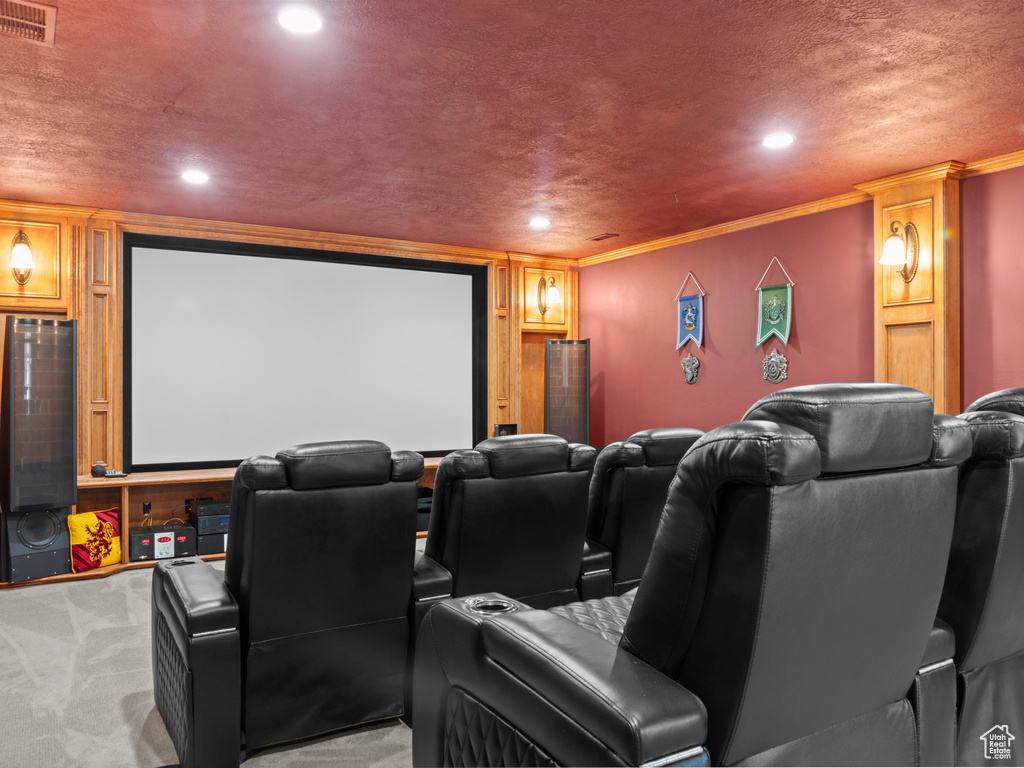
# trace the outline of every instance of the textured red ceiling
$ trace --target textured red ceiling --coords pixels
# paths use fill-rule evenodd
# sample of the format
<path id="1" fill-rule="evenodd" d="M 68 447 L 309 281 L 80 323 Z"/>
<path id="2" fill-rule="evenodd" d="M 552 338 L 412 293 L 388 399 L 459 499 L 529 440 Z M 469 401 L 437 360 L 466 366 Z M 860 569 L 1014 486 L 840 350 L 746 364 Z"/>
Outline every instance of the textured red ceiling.
<path id="1" fill-rule="evenodd" d="M 647 2 L 547 0 L 319 0 L 326 27 L 314 38 L 295 38 L 275 24 L 278 3 L 265 0 L 59 0 L 55 47 L 48 48 L 0 36 L 0 197 L 555 255 L 583 256 L 851 191 L 853 184 L 948 160 L 975 161 L 1024 148 L 1024 4 L 1017 0 L 651 0 Z M 759 140 L 777 128 L 797 135 L 790 148 L 770 153 Z M 213 180 L 199 189 L 178 179 L 190 165 L 206 168 Z M 541 210 L 553 221 L 550 229 L 537 234 L 525 222 Z M 606 231 L 621 236 L 595 244 L 587 240 Z"/>

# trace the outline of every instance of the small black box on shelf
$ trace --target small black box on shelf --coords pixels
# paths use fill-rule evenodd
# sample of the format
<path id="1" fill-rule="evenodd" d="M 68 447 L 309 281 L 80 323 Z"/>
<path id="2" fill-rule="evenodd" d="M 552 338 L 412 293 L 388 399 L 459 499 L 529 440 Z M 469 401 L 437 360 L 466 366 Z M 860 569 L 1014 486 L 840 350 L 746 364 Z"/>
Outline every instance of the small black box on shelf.
<path id="1" fill-rule="evenodd" d="M 217 554 L 226 552 L 227 533 L 217 533 L 213 534 L 199 535 L 197 539 L 197 555 L 203 555 Z"/>
<path id="2" fill-rule="evenodd" d="M 229 510 L 230 502 L 226 499 L 203 499 L 190 500 L 188 507 L 188 521 L 196 530 L 200 537 L 215 534 L 226 534 L 228 530 Z"/>

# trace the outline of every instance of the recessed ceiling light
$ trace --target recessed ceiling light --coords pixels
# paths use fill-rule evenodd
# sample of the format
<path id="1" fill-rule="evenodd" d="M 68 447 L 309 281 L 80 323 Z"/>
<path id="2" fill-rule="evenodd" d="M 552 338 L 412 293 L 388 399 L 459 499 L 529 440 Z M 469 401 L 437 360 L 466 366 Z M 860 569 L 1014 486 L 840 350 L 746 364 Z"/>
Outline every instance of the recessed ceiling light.
<path id="1" fill-rule="evenodd" d="M 777 149 L 786 147 L 793 143 L 794 139 L 793 135 L 785 132 L 777 132 L 771 134 L 764 138 L 763 145 L 768 148 Z"/>
<path id="2" fill-rule="evenodd" d="M 530 227 L 538 230 L 545 229 L 550 226 L 550 220 L 542 216 L 536 216 L 531 218 L 529 222 Z"/>
<path id="3" fill-rule="evenodd" d="M 192 184 L 205 184 L 209 179 L 208 174 L 200 170 L 188 170 L 182 173 L 182 179 Z"/>
<path id="4" fill-rule="evenodd" d="M 311 34 L 318 31 L 322 28 L 322 19 L 316 11 L 306 6 L 286 6 L 279 12 L 277 19 L 280 25 L 291 32 L 302 34 Z"/>

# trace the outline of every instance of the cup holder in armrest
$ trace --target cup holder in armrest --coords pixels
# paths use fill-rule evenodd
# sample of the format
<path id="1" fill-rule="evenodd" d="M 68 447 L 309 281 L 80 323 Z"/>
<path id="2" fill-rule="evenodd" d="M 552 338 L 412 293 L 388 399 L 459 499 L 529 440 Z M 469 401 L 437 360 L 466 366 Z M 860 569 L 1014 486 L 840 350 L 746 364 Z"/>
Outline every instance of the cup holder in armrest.
<path id="1" fill-rule="evenodd" d="M 489 615 L 508 613 L 513 612 L 517 610 L 517 606 L 508 600 L 476 597 L 467 599 L 465 602 L 469 610 L 475 613 Z"/>

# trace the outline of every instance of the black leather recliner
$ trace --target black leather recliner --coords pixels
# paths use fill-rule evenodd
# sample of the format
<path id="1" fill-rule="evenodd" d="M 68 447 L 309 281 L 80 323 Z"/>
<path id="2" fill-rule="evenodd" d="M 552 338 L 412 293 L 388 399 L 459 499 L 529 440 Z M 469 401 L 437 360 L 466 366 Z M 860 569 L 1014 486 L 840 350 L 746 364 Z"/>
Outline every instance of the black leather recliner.
<path id="1" fill-rule="evenodd" d="M 956 639 L 956 664 L 959 688 L 957 765 L 1024 765 L 1024 387 L 995 392 L 972 403 L 961 417 L 974 432 L 974 451 L 961 470 L 957 515 L 949 564 L 939 615 L 954 628 Z"/>
<path id="2" fill-rule="evenodd" d="M 407 616 L 415 547 L 417 482 L 425 466 L 421 455 L 372 441 L 341 441 L 294 446 L 276 455 L 249 458 L 238 467 L 232 483 L 227 557 L 223 574 L 197 558 L 159 562 L 154 571 L 152 600 L 154 691 L 156 703 L 184 768 L 238 765 L 242 736 L 246 754 L 272 744 L 310 737 L 342 727 L 401 715 L 409 631 Z"/>
<path id="3" fill-rule="evenodd" d="M 704 433 L 700 430 L 682 427 L 643 430 L 624 440 L 605 445 L 597 456 L 589 491 L 587 538 L 591 552 L 601 549 L 610 552 L 612 589 L 601 594 L 581 594 L 583 600 L 610 594 L 620 595 L 638 586 L 649 556 L 666 498 L 669 485 L 684 454 Z"/>
<path id="4" fill-rule="evenodd" d="M 417 556 L 413 618 L 416 625 L 431 606 L 443 598 L 498 591 L 538 608 L 579 600 L 578 582 L 585 541 L 588 489 L 597 450 L 590 446 L 572 443 L 553 435 L 518 435 L 490 438 L 479 443 L 475 449 L 454 451 L 442 458 L 436 473 L 428 533 L 423 553 Z"/>
<path id="5" fill-rule="evenodd" d="M 933 415 L 932 400 L 915 390 L 887 383 L 801 387 L 777 392 L 751 407 L 743 422 L 712 430 L 697 442 L 678 465 L 645 574 L 636 593 L 538 611 L 498 594 L 444 602 L 429 612 L 419 631 L 416 656 L 413 748 L 415 765 L 503 764 L 642 765 L 749 764 L 762 765 L 943 763 L 951 758 L 954 701 L 950 633 L 935 622 L 953 529 L 958 466 L 970 452 L 969 433 L 955 417 Z"/>

